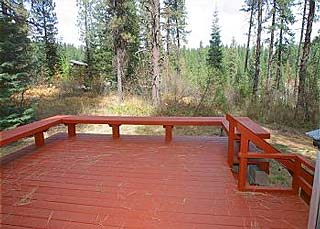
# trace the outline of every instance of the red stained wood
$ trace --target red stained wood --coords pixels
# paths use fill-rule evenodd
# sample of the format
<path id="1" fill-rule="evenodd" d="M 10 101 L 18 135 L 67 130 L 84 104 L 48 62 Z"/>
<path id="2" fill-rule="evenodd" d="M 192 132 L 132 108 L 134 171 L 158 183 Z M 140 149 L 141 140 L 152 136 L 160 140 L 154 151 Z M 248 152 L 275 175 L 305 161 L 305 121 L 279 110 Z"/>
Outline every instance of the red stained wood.
<path id="1" fill-rule="evenodd" d="M 165 130 L 165 141 L 167 142 L 171 142 L 172 140 L 172 132 L 173 126 L 169 125 L 165 125 L 167 126 L 164 126 Z"/>
<path id="2" fill-rule="evenodd" d="M 74 124 L 67 124 L 68 128 L 68 135 L 69 137 L 73 137 L 76 136 L 76 125 Z"/>
<path id="3" fill-rule="evenodd" d="M 29 137 L 34 135 L 40 132 L 43 132 L 47 130 L 51 127 L 61 124 L 62 118 L 65 116 L 55 116 L 49 118 L 38 121 L 25 125 L 19 127 L 15 129 L 0 132 L 0 147 L 25 137 Z"/>
<path id="4" fill-rule="evenodd" d="M 226 119 L 223 117 L 148 117 L 126 116 L 66 116 L 63 120 L 64 123 L 69 123 L 92 124 L 96 124 L 125 125 L 173 125 L 171 126 L 177 125 L 184 126 L 182 125 L 208 126 L 222 126 L 222 121 Z"/>
<path id="5" fill-rule="evenodd" d="M 42 132 L 38 132 L 40 133 L 37 133 L 34 135 L 35 143 L 36 146 L 39 147 L 43 146 L 45 144 L 44 137 L 44 133 Z"/>
<path id="6" fill-rule="evenodd" d="M 120 125 L 117 125 L 113 124 L 115 125 L 110 125 L 112 128 L 112 135 L 113 139 L 119 139 L 120 137 Z"/>
<path id="7" fill-rule="evenodd" d="M 253 188 L 254 186 L 249 187 L 246 183 L 246 170 L 248 163 L 248 158 L 259 158 L 274 159 L 281 163 L 292 175 L 292 193 L 299 194 L 300 190 L 305 194 L 304 199 L 310 199 L 312 191 L 312 185 L 311 181 L 313 176 L 312 174 L 308 174 L 303 166 L 310 170 L 311 173 L 315 170 L 313 165 L 307 160 L 302 157 L 295 154 L 283 154 L 278 150 L 258 136 L 249 128 L 244 124 L 237 121 L 236 126 L 241 134 L 241 147 L 240 152 L 239 181 L 238 186 L 240 191 L 260 191 L 265 189 L 260 187 Z M 247 145 L 249 141 L 250 141 L 260 148 L 263 152 L 262 153 L 248 152 L 248 148 L 243 146 L 243 144 Z M 274 187 L 268 187 L 267 190 L 280 191 L 284 191 L 280 188 Z M 233 117 L 227 114 L 227 119 L 230 119 L 234 121 Z"/>
<path id="8" fill-rule="evenodd" d="M 123 136 L 117 141 L 113 141 L 112 136 L 79 134 L 73 138 L 69 138 L 65 133 L 48 138 L 46 145 L 31 152 L 27 150 L 26 155 L 2 166 L 1 206 L 0 210 L 1 228 L 18 228 L 22 227 L 45 228 L 188 228 L 307 228 L 308 207 L 298 196 L 287 193 L 269 193 L 259 194 L 238 192 L 236 179 L 227 165 L 227 137 L 174 137 L 172 144 L 166 144 L 162 137 L 142 136 Z"/>

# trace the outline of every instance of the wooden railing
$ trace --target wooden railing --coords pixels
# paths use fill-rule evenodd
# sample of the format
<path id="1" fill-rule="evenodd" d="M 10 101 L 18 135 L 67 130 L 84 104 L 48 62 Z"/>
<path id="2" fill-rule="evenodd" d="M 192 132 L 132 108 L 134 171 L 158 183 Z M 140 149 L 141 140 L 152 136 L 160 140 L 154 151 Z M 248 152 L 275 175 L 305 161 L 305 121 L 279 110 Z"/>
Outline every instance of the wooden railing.
<path id="1" fill-rule="evenodd" d="M 309 161 L 301 156 L 296 154 L 286 154 L 282 153 L 267 142 L 262 138 L 258 136 L 240 120 L 229 115 L 227 115 L 227 119 L 232 121 L 232 127 L 228 130 L 233 132 L 233 138 L 229 138 L 229 146 L 235 144 L 230 142 L 233 139 L 240 139 L 239 165 L 238 184 L 238 189 L 241 191 L 286 191 L 298 194 L 309 200 L 312 193 L 313 178 L 315 169 L 313 164 Z M 287 169 L 292 176 L 292 186 L 288 188 L 250 185 L 247 181 L 248 159 L 274 159 Z M 250 141 L 263 152 L 249 152 L 249 146 Z M 228 161 L 230 165 L 231 157 L 229 154 Z"/>

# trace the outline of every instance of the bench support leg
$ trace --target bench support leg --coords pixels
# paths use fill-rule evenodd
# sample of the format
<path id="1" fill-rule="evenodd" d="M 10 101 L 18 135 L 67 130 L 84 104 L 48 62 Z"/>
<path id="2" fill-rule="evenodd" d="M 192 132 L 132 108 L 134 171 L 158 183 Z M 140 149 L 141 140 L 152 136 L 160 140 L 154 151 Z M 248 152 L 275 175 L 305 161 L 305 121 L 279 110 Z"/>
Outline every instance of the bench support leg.
<path id="1" fill-rule="evenodd" d="M 67 124 L 68 126 L 68 136 L 71 137 L 75 137 L 76 135 L 76 125 L 74 124 Z"/>
<path id="2" fill-rule="evenodd" d="M 120 125 L 110 125 L 112 128 L 112 135 L 113 139 L 119 139 L 120 137 L 120 127 L 119 129 Z"/>
<path id="3" fill-rule="evenodd" d="M 40 133 L 37 133 L 34 135 L 35 143 L 36 146 L 39 147 L 43 146 L 45 142 L 44 141 L 44 133 L 42 132 L 38 132 Z"/>
<path id="4" fill-rule="evenodd" d="M 172 132 L 173 126 L 171 125 L 166 125 L 164 126 L 165 130 L 165 141 L 167 142 L 171 142 L 172 140 Z"/>

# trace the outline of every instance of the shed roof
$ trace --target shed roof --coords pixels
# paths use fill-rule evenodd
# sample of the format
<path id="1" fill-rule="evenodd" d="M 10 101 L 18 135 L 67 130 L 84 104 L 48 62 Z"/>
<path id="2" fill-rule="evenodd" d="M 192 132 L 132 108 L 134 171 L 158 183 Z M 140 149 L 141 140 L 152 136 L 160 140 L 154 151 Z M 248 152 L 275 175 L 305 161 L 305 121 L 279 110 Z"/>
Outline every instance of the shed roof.
<path id="1" fill-rule="evenodd" d="M 88 66 L 88 64 L 83 62 L 74 60 L 70 60 L 70 63 L 75 65 Z"/>

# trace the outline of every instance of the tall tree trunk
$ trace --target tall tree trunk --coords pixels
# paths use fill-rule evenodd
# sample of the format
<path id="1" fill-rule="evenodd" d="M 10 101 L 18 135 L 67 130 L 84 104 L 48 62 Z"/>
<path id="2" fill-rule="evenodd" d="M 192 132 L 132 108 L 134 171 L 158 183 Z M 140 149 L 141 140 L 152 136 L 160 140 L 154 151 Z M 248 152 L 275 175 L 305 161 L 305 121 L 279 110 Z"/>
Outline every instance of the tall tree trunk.
<path id="1" fill-rule="evenodd" d="M 46 65 L 44 66 L 48 67 L 48 68 L 50 72 L 49 76 L 51 79 L 53 72 L 49 63 L 50 61 L 49 56 L 49 45 L 47 29 L 47 23 L 46 12 L 44 6 L 45 8 L 45 3 L 46 2 L 42 1 L 42 9 L 41 7 L 42 12 L 43 20 L 44 37 L 44 45 L 45 49 L 44 52 L 46 60 Z"/>
<path id="2" fill-rule="evenodd" d="M 125 62 L 125 58 L 126 54 L 125 53 L 125 49 L 121 47 L 117 47 L 116 50 L 116 60 L 117 78 L 118 98 L 118 102 L 121 103 L 123 102 L 123 86 L 122 81 L 124 78 L 125 74 L 124 70 Z"/>
<path id="3" fill-rule="evenodd" d="M 175 16 L 176 27 L 176 31 L 177 47 L 179 51 L 180 49 L 180 43 L 181 45 L 180 34 L 179 23 L 178 16 Z M 174 2 L 175 11 L 178 12 L 178 1 L 176 0 Z"/>
<path id="4" fill-rule="evenodd" d="M 260 65 L 261 47 L 261 41 L 262 23 L 262 0 L 258 0 L 258 16 L 257 35 L 256 46 L 255 65 L 255 72 L 253 82 L 253 89 L 252 94 L 254 98 L 257 96 L 259 81 L 261 68 L 260 70 Z"/>
<path id="5" fill-rule="evenodd" d="M 296 72 L 294 84 L 294 95 L 296 95 L 298 82 L 299 68 L 300 63 L 301 49 L 303 38 L 305 24 L 306 18 L 306 13 L 308 0 L 305 0 L 304 3 L 302 19 L 301 29 L 300 32 L 300 36 L 298 48 L 297 53 L 296 70 Z"/>
<path id="6" fill-rule="evenodd" d="M 178 92 L 177 78 L 179 79 L 181 74 L 180 59 L 180 52 L 181 40 L 180 36 L 179 21 L 177 16 L 175 16 L 176 38 L 177 43 L 176 56 L 176 76 L 174 80 L 174 84 L 175 92 L 174 94 L 175 102 L 177 101 L 177 90 Z M 175 11 L 178 12 L 178 1 L 176 0 L 174 2 Z"/>
<path id="7" fill-rule="evenodd" d="M 160 4 L 159 0 L 150 0 L 151 4 L 151 22 L 152 50 L 152 66 L 153 70 L 152 83 L 152 97 L 153 105 L 159 105 L 160 103 Z"/>
<path id="8" fill-rule="evenodd" d="M 89 7 L 88 6 L 88 2 L 86 2 L 84 3 L 85 11 L 84 17 L 85 41 L 85 53 L 86 61 L 88 65 L 87 72 L 87 76 L 85 76 L 85 82 L 86 84 L 89 80 L 87 79 L 91 79 L 92 75 L 91 66 L 91 59 L 90 46 L 89 31 L 88 16 Z"/>
<path id="9" fill-rule="evenodd" d="M 247 72 L 249 56 L 250 47 L 251 33 L 252 28 L 253 24 L 253 19 L 254 11 L 255 1 L 257 0 L 251 0 L 251 8 L 250 12 L 249 29 L 247 39 L 246 51 L 245 62 L 244 71 Z"/>
<path id="10" fill-rule="evenodd" d="M 166 72 L 165 89 L 167 93 L 168 91 L 169 76 L 170 64 L 170 19 L 169 15 L 167 15 L 166 28 Z"/>
<path id="11" fill-rule="evenodd" d="M 276 0 L 273 0 L 272 18 L 271 30 L 270 35 L 270 41 L 269 48 L 268 61 L 267 70 L 266 85 L 266 89 L 269 90 L 269 86 L 271 75 L 271 69 L 273 58 L 273 54 L 274 38 L 275 28 L 276 10 Z"/>
<path id="12" fill-rule="evenodd" d="M 170 18 L 168 14 L 166 24 L 166 55 L 169 56 L 170 54 Z"/>
<path id="13" fill-rule="evenodd" d="M 280 84 L 282 77 L 282 58 L 283 40 L 283 34 L 284 18 L 283 20 L 284 15 L 282 13 L 281 17 L 280 26 L 279 40 L 278 47 L 277 64 L 276 83 L 276 89 L 279 90 L 280 88 Z"/>
<path id="14" fill-rule="evenodd" d="M 315 1 L 313 0 L 309 0 L 309 9 L 307 21 L 307 25 L 306 30 L 304 43 L 300 62 L 299 79 L 298 94 L 298 98 L 296 108 L 296 117 L 300 117 L 300 115 L 304 115 L 303 116 L 304 121 L 309 119 L 308 109 L 307 105 L 305 101 L 307 98 L 306 99 L 305 88 L 305 83 L 307 75 L 307 63 L 309 58 L 311 42 L 311 37 L 313 21 L 315 16 Z"/>

